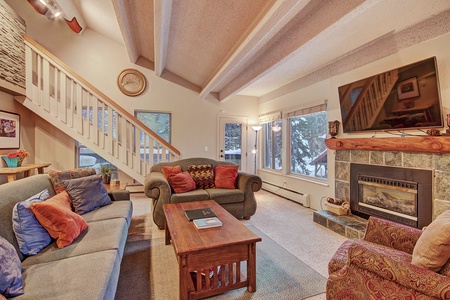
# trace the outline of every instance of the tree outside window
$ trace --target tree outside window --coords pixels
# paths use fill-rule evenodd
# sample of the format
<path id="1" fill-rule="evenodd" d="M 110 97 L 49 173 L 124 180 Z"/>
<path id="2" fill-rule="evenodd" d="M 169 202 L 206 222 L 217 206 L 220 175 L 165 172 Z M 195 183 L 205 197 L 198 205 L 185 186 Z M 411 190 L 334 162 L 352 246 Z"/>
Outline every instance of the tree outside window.
<path id="1" fill-rule="evenodd" d="M 290 133 L 290 171 L 293 173 L 327 179 L 327 149 L 324 141 L 327 133 L 327 115 L 326 111 L 321 111 L 319 112 L 288 118 L 289 129 Z"/>

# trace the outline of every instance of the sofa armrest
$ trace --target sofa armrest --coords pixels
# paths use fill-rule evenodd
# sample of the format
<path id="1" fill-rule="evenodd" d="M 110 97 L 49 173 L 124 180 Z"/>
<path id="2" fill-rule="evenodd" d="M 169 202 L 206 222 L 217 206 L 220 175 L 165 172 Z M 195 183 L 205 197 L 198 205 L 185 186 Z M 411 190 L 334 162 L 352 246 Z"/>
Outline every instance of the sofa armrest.
<path id="1" fill-rule="evenodd" d="M 130 192 L 127 190 L 110 190 L 112 191 L 108 191 L 108 195 L 112 201 L 130 200 Z"/>
<path id="2" fill-rule="evenodd" d="M 252 193 L 260 190 L 262 186 L 262 181 L 260 177 L 256 175 L 244 172 L 238 172 L 238 175 L 236 180 L 237 184 L 237 188 L 243 191 L 244 193 L 248 191 Z"/>
<path id="3" fill-rule="evenodd" d="M 422 267 L 417 266 L 410 263 L 411 255 L 388 247 L 376 245 L 360 240 L 354 240 L 348 251 L 349 263 L 363 269 L 371 272 L 387 280 L 392 281 L 400 285 L 438 299 L 450 299 L 450 277 L 445 276 Z"/>
<path id="4" fill-rule="evenodd" d="M 397 223 L 371 216 L 368 221 L 365 235 L 363 239 L 367 241 L 396 249 L 407 253 L 412 254 L 415 245 L 422 232 L 421 230 Z"/>
<path id="5" fill-rule="evenodd" d="M 170 199 L 171 194 L 171 190 L 170 186 L 168 182 L 162 173 L 158 172 L 150 172 L 145 178 L 144 188 L 144 192 L 147 197 L 155 199 Z M 170 203 L 167 200 L 166 203 Z"/>

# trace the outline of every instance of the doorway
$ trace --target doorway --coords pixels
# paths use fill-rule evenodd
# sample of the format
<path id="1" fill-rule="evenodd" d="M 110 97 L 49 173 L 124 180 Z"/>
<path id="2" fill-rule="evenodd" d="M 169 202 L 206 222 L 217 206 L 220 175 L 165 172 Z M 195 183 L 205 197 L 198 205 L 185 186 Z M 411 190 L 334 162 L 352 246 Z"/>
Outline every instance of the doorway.
<path id="1" fill-rule="evenodd" d="M 247 118 L 243 117 L 219 117 L 219 147 L 218 160 L 236 163 L 241 171 L 246 171 L 247 169 Z"/>

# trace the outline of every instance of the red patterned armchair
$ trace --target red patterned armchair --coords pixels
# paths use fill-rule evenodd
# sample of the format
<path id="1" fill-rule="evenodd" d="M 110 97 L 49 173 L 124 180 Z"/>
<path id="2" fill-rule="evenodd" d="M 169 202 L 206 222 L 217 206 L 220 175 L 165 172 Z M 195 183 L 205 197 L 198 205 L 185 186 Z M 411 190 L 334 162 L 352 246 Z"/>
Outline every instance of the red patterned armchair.
<path id="1" fill-rule="evenodd" d="M 450 299 L 450 264 L 444 254 L 445 264 L 436 272 L 422 266 L 418 262 L 413 263 L 413 249 L 416 256 L 418 251 L 414 249 L 417 242 L 422 233 L 421 230 L 377 218 L 370 217 L 364 238 L 360 240 L 348 240 L 343 243 L 333 256 L 328 266 L 329 276 L 326 289 L 327 299 L 356 299 Z M 424 251 L 434 256 L 435 251 L 428 248 Z M 448 231 L 443 234 L 450 236 Z M 441 259 L 444 257 L 439 254 Z"/>

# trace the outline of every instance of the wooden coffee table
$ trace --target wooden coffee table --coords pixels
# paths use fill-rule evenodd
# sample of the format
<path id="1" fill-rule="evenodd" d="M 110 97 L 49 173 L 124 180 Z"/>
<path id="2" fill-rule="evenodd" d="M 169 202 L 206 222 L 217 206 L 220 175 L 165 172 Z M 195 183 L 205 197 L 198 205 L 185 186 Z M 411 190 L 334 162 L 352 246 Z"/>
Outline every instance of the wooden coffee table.
<path id="1" fill-rule="evenodd" d="M 172 242 L 177 258 L 179 266 L 179 277 L 180 299 L 199 299 L 222 293 L 231 290 L 247 286 L 249 292 L 256 292 L 256 243 L 263 240 L 244 225 L 213 200 L 167 204 L 163 206 L 164 213 L 166 217 L 166 246 Z M 224 225 L 224 226 L 205 229 L 197 229 L 193 223 L 188 221 L 184 213 L 185 210 L 204 208 L 210 207 Z M 246 262 L 246 274 L 241 273 L 241 262 Z"/>

